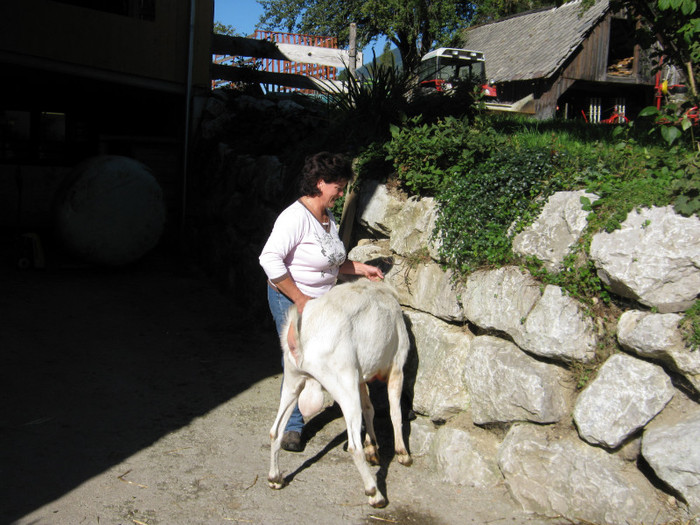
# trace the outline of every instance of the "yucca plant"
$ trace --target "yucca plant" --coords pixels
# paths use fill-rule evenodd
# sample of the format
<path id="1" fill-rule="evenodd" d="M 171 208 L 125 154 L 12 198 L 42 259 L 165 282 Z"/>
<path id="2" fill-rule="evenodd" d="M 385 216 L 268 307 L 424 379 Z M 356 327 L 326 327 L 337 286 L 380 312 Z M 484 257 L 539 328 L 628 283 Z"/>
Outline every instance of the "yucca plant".
<path id="1" fill-rule="evenodd" d="M 413 75 L 395 66 L 379 65 L 375 57 L 366 75 L 348 76 L 344 83 L 345 90 L 334 90 L 329 93 L 329 101 L 333 123 L 341 129 L 346 139 L 359 145 L 364 145 L 377 140 L 386 139 L 389 135 L 390 126 L 404 122 L 409 98 L 413 83 Z"/>

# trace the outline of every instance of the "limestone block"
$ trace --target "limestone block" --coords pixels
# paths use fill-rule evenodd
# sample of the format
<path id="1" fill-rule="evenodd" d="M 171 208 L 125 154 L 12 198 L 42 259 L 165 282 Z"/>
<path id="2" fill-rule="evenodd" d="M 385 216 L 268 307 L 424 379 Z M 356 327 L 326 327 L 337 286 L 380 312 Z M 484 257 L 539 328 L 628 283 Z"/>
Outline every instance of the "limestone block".
<path id="1" fill-rule="evenodd" d="M 435 436 L 436 432 L 435 426 L 428 420 L 419 417 L 410 423 L 409 448 L 411 455 L 415 457 L 419 457 L 427 455 L 431 449 L 431 446 Z"/>
<path id="2" fill-rule="evenodd" d="M 618 340 L 622 347 L 644 358 L 656 360 L 668 366 L 670 370 L 680 374 L 700 393 L 700 351 L 692 351 L 685 343 L 678 328 L 678 324 L 682 317 L 678 314 L 657 314 L 649 312 L 631 310 L 623 313 L 618 322 L 617 334 Z"/>
<path id="3" fill-rule="evenodd" d="M 441 427 L 436 433 L 431 445 L 432 453 L 435 457 L 436 467 L 443 480 L 454 484 L 481 488 L 494 487 L 503 479 L 499 471 L 496 459 L 496 448 L 493 442 L 478 441 L 472 434 L 460 429 Z"/>
<path id="4" fill-rule="evenodd" d="M 470 401 L 469 393 L 463 384 L 462 373 L 467 357 L 470 352 L 470 345 L 473 335 L 467 331 L 446 323 L 428 314 L 406 311 L 408 328 L 415 344 L 417 359 L 413 389 L 413 408 L 417 413 L 428 416 L 432 421 L 445 420 L 467 409 Z"/>
<path id="5" fill-rule="evenodd" d="M 464 368 L 464 381 L 471 395 L 471 412 L 474 423 L 481 424 L 500 422 L 525 421 L 548 423 L 559 421 L 569 413 L 568 394 L 564 386 L 565 382 L 560 367 L 543 363 L 527 355 L 511 342 L 491 336 L 479 336 L 472 340 L 471 349 Z"/>
<path id="6" fill-rule="evenodd" d="M 274 101 L 267 99 L 246 95 L 242 95 L 234 98 L 232 100 L 237 110 L 246 110 L 250 109 L 262 112 L 275 108 L 276 104 Z"/>
<path id="7" fill-rule="evenodd" d="M 367 241 L 360 243 L 349 251 L 347 256 L 349 260 L 366 263 L 380 259 L 384 259 L 393 260 L 393 254 L 389 248 L 386 240 L 376 242 L 372 241 Z"/>
<path id="8" fill-rule="evenodd" d="M 661 367 L 635 358 L 626 354 L 618 353 L 609 358 L 600 369 L 596 378 L 578 397 L 574 411 L 574 420 L 581 438 L 590 443 L 602 445 L 609 448 L 616 448 L 630 436 L 643 427 L 663 409 L 673 397 L 675 392 L 670 379 Z"/>
<path id="9" fill-rule="evenodd" d="M 234 185 L 239 190 L 260 199 L 264 202 L 276 205 L 282 197 L 284 176 L 284 166 L 276 156 L 264 155 L 254 157 L 247 155 L 238 155 L 232 159 L 233 166 L 231 166 L 230 173 L 226 178 L 230 180 L 229 184 Z"/>
<path id="10" fill-rule="evenodd" d="M 390 246 L 393 251 L 403 256 L 407 256 L 427 249 L 431 259 L 439 260 L 438 250 L 440 246 L 431 240 L 435 225 L 437 210 L 437 206 L 433 198 L 425 198 L 419 199 L 412 197 L 405 202 L 393 221 L 390 236 Z"/>
<path id="11" fill-rule="evenodd" d="M 466 320 L 461 304 L 461 299 L 464 292 L 462 286 L 454 282 L 452 271 L 445 271 L 435 262 L 420 263 L 410 266 L 405 258 L 394 257 L 394 265 L 384 278 L 399 291 L 399 299 L 401 304 L 423 312 L 429 313 L 443 320 L 454 322 L 461 322 Z"/>
<path id="12" fill-rule="evenodd" d="M 657 207 L 632 211 L 619 229 L 610 233 L 601 232 L 594 236 L 591 245 L 590 254 L 596 265 L 600 278 L 618 295 L 636 300 L 645 305 L 658 308 L 659 313 L 666 313 L 683 311 L 692 306 L 700 290 L 700 220 L 697 216 L 685 217 L 676 214 L 671 206 L 661 208 Z"/>
<path id="13" fill-rule="evenodd" d="M 511 334 L 518 345 L 525 350 L 539 356 L 568 363 L 577 362 L 587 363 L 594 359 L 597 342 L 596 329 L 593 320 L 586 315 L 581 304 L 574 299 L 564 294 L 560 287 L 547 285 L 542 296 L 533 308 L 522 325 L 522 330 L 516 330 Z"/>
<path id="14" fill-rule="evenodd" d="M 304 111 L 304 107 L 301 105 L 291 100 L 286 100 L 282 99 L 277 102 L 277 107 L 282 111 L 288 113 L 294 113 Z"/>
<path id="15" fill-rule="evenodd" d="M 592 202 L 599 198 L 595 195 L 582 190 L 578 191 L 557 192 L 550 197 L 535 222 L 513 238 L 513 252 L 525 256 L 534 256 L 541 260 L 549 271 L 557 271 L 561 269 L 563 260 L 580 237 L 587 224 L 588 211 L 582 210 L 581 197 L 585 196 Z"/>
<path id="16" fill-rule="evenodd" d="M 220 89 L 214 89 L 208 98 L 205 105 L 205 115 L 208 117 L 215 117 L 220 115 L 226 111 L 227 107 L 227 101 L 228 97 L 225 91 Z"/>
<path id="17" fill-rule="evenodd" d="M 385 186 L 377 181 L 366 181 L 361 187 L 358 200 L 358 206 L 356 216 L 356 220 L 358 223 L 372 232 L 387 236 L 391 233 L 397 215 L 403 206 L 403 202 L 391 195 Z"/>
<path id="18" fill-rule="evenodd" d="M 524 272 L 513 266 L 507 266 L 494 270 L 485 270 L 477 271 L 470 275 L 462 299 L 465 314 L 467 319 L 481 328 L 499 330 L 507 333 L 512 336 L 521 332 L 523 323 L 533 307 L 541 297 L 540 284 L 529 273 Z"/>
<path id="19" fill-rule="evenodd" d="M 657 476 L 679 492 L 689 505 L 689 509 L 692 514 L 700 514 L 700 408 L 696 408 L 692 414 L 684 419 L 673 424 L 660 426 L 645 431 L 642 440 L 642 454 Z"/>
<path id="20" fill-rule="evenodd" d="M 653 518 L 662 524 L 670 520 L 669 512 L 660 502 L 659 493 L 634 465 L 599 448 L 589 446 L 572 436 L 562 437 L 555 434 L 554 430 L 528 424 L 516 424 L 511 429 L 499 449 L 498 463 L 510 492 L 526 511 L 548 516 L 559 515 L 598 524 L 647 523 Z"/>

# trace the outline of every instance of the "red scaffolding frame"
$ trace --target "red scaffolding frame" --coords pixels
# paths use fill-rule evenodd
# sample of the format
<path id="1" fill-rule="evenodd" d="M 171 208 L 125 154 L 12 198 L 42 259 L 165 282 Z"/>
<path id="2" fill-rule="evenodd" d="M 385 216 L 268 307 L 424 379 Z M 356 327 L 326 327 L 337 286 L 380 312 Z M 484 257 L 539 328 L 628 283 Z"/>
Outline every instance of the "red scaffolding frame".
<path id="1" fill-rule="evenodd" d="M 277 59 L 267 59 L 245 58 L 242 64 L 254 64 L 258 61 L 260 70 L 268 72 L 295 74 L 327 80 L 337 80 L 338 74 L 338 68 L 330 66 L 309 63 L 295 62 Z M 278 43 L 320 47 L 334 49 L 338 49 L 337 37 L 320 36 L 283 32 L 257 30 L 249 38 L 260 40 L 267 40 Z M 293 91 L 305 93 L 310 93 L 314 91 L 274 85 L 264 84 L 266 91 L 289 92 Z M 236 57 L 225 55 L 214 55 L 213 62 L 219 64 L 233 65 Z M 226 81 L 212 81 L 212 88 L 221 87 L 229 83 Z"/>
<path id="2" fill-rule="evenodd" d="M 337 68 L 335 67 L 316 64 L 295 62 L 273 59 L 262 59 L 262 71 L 274 72 L 295 74 L 327 80 L 337 80 Z M 252 38 L 263 40 L 269 40 L 276 43 L 292 44 L 338 49 L 337 37 L 320 36 L 281 32 L 256 30 Z M 312 91 L 278 86 L 266 86 L 266 90 L 311 92 Z"/>

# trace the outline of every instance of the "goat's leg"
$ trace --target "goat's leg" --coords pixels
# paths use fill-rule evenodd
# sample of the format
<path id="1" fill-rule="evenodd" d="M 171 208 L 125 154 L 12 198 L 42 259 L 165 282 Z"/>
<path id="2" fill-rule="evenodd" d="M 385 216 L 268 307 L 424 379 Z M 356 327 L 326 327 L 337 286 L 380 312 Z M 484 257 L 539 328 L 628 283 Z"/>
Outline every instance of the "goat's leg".
<path id="1" fill-rule="evenodd" d="M 367 461 L 373 465 L 379 465 L 380 461 L 378 452 L 376 436 L 373 423 L 375 412 L 369 394 L 368 386 L 365 382 L 359 385 L 360 396 L 362 411 L 362 415 L 364 419 L 366 433 L 364 440 L 364 453 Z"/>
<path id="2" fill-rule="evenodd" d="M 274 422 L 270 430 L 271 452 L 270 470 L 268 476 L 268 483 L 271 488 L 276 489 L 281 489 L 284 485 L 284 478 L 279 469 L 279 453 L 284 432 L 284 429 L 291 416 L 300 393 L 304 385 L 305 379 L 299 376 L 293 377 L 289 374 L 284 377 L 282 389 L 280 396 L 280 405 Z"/>
<path id="3" fill-rule="evenodd" d="M 336 376 L 324 386 L 340 406 L 346 422 L 348 439 L 348 449 L 359 472 L 363 481 L 365 494 L 369 499 L 369 505 L 379 508 L 386 506 L 386 500 L 377 487 L 376 480 L 372 473 L 366 460 L 362 446 L 361 433 L 362 409 L 358 389 L 359 381 L 355 378 L 346 381 Z"/>
<path id="4" fill-rule="evenodd" d="M 387 383 L 388 389 L 388 396 L 390 408 L 390 415 L 392 423 L 394 435 L 395 451 L 398 462 L 405 466 L 410 466 L 413 462 L 404 442 L 402 426 L 401 395 L 403 387 L 403 370 L 395 366 L 391 369 Z"/>

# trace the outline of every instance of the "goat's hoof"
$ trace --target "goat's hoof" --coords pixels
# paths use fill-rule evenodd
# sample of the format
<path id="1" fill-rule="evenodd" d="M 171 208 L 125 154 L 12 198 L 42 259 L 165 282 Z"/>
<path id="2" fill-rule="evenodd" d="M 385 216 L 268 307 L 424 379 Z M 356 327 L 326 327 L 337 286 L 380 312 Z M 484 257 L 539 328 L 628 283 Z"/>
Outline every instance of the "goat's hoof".
<path id="1" fill-rule="evenodd" d="M 367 462 L 372 465 L 375 466 L 380 464 L 380 461 L 378 453 L 376 449 L 376 448 L 373 450 L 365 450 L 365 457 Z"/>
<path id="2" fill-rule="evenodd" d="M 277 490 L 282 489 L 285 485 L 284 479 L 282 475 L 281 474 L 275 477 L 268 477 L 268 484 L 270 488 Z"/>
<path id="3" fill-rule="evenodd" d="M 408 453 L 404 453 L 404 454 L 399 453 L 397 456 L 397 459 L 400 464 L 407 467 L 412 465 L 413 463 L 412 457 Z"/>
<path id="4" fill-rule="evenodd" d="M 369 503 L 371 507 L 378 508 L 382 508 L 387 505 L 387 501 L 381 493 L 378 490 L 375 495 L 369 497 Z"/>
<path id="5" fill-rule="evenodd" d="M 297 431 L 285 431 L 280 445 L 283 450 L 295 452 L 300 452 L 304 449 L 303 443 L 301 437 L 301 433 Z"/>

